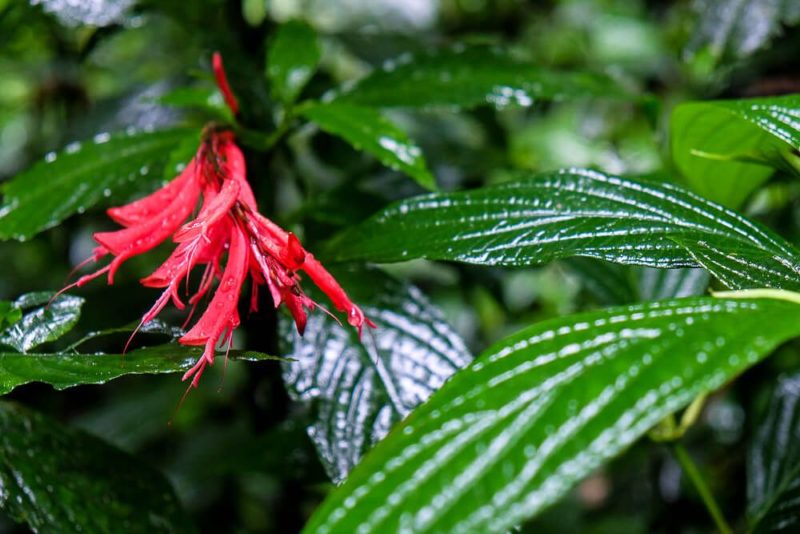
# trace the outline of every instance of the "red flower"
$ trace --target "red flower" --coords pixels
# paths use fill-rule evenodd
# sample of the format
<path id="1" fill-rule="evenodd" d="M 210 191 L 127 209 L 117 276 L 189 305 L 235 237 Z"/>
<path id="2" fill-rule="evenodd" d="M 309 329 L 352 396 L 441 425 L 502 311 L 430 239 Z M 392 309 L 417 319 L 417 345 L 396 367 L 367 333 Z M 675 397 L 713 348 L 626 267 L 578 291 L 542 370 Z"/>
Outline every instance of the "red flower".
<path id="1" fill-rule="evenodd" d="M 351 300 L 329 272 L 309 253 L 304 249 L 295 235 L 284 230 L 258 212 L 255 199 L 246 177 L 245 161 L 232 132 L 212 127 L 206 130 L 196 155 L 177 178 L 151 195 L 127 205 L 108 209 L 108 215 L 125 228 L 117 231 L 96 233 L 94 237 L 98 244 L 88 262 L 97 261 L 110 253 L 114 257 L 108 265 L 91 274 L 82 277 L 69 287 L 81 286 L 100 275 L 108 273 L 108 283 L 112 284 L 117 269 L 128 258 L 149 251 L 170 237 L 178 245 L 163 264 L 141 282 L 143 286 L 165 289 L 152 308 L 142 317 L 140 327 L 157 316 L 170 300 L 179 309 L 185 308 L 179 289 L 195 267 L 204 266 L 204 273 L 196 290 L 187 300 L 193 310 L 219 279 L 210 302 L 200 318 L 180 340 L 180 344 L 205 347 L 202 356 L 183 378 L 196 387 L 206 365 L 213 364 L 216 347 L 220 341 L 231 342 L 233 332 L 240 324 L 238 305 L 240 293 L 248 274 L 252 281 L 251 311 L 257 309 L 258 286 L 266 285 L 276 307 L 284 302 L 295 321 L 298 330 L 302 335 L 307 319 L 307 311 L 318 306 L 301 289 L 299 271 L 304 272 L 330 299 L 336 309 L 347 314 L 347 321 L 361 333 L 364 324 L 376 327 Z M 233 113 L 238 114 L 238 104 L 228 84 L 219 54 L 214 54 L 213 63 L 218 85 Z M 186 222 L 201 198 L 202 205 L 195 218 Z"/>

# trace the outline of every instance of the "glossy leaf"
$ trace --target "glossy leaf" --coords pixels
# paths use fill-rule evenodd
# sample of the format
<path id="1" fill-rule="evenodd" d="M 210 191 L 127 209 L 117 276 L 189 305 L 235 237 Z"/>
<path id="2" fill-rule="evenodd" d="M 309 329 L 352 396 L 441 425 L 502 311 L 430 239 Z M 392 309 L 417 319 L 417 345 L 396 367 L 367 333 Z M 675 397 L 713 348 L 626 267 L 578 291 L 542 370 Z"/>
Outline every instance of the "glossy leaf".
<path id="1" fill-rule="evenodd" d="M 623 451 L 664 417 L 686 405 L 697 396 L 717 388 L 770 353 L 780 343 L 800 334 L 800 303 L 769 299 L 736 300 L 701 297 L 633 305 L 545 321 L 504 339 L 479 356 L 468 368 L 458 373 L 371 451 L 340 488 L 334 491 L 313 516 L 305 531 L 314 533 L 371 531 L 456 532 L 505 532 L 554 503 L 576 483 L 610 459 Z"/>
<path id="2" fill-rule="evenodd" d="M 270 82 L 273 96 L 286 105 L 291 104 L 299 95 L 303 88 L 315 72 L 321 57 L 321 50 L 319 41 L 314 29 L 304 22 L 300 21 L 290 21 L 278 27 L 267 52 L 267 77 Z"/>
<path id="3" fill-rule="evenodd" d="M 342 138 L 358 150 L 362 150 L 376 157 L 379 161 L 393 169 L 406 173 L 427 189 L 436 189 L 435 179 L 428 169 L 423 155 L 419 147 L 398 127 L 375 110 L 370 108 L 338 103 L 316 105 L 305 109 L 303 114 L 318 125 L 322 130 Z"/>
<path id="4" fill-rule="evenodd" d="M 691 33 L 691 38 L 688 48 L 689 52 L 698 52 L 706 48 L 715 59 L 735 60 L 749 56 L 765 46 L 773 38 L 781 34 L 783 24 L 788 26 L 800 23 L 800 4 L 791 0 L 776 1 L 772 0 L 702 0 L 692 4 L 696 13 L 697 26 Z"/>
<path id="5" fill-rule="evenodd" d="M 535 100 L 558 100 L 599 96 L 614 97 L 625 96 L 624 91 L 605 77 L 585 72 L 561 72 L 548 70 L 529 63 L 513 59 L 509 54 L 482 47 L 468 47 L 415 56 L 405 55 L 387 62 L 383 66 L 337 97 L 338 101 L 377 107 L 472 107 L 480 105 L 489 105 L 499 108 L 514 106 L 531 106 Z"/>
<path id="6" fill-rule="evenodd" d="M 330 247 L 330 253 L 339 260 L 364 260 L 378 262 L 393 262 L 421 258 L 456 261 L 485 265 L 526 266 L 574 256 L 591 257 L 619 263 L 664 268 L 703 266 L 731 288 L 766 287 L 789 289 L 800 288 L 800 251 L 767 229 L 735 213 L 672 184 L 634 181 L 593 171 L 573 169 L 524 178 L 518 181 L 463 192 L 430 194 L 397 202 L 335 240 Z"/>
<path id="7" fill-rule="evenodd" d="M 19 351 L 24 353 L 37 346 L 58 339 L 72 329 L 80 318 L 81 308 L 84 302 L 83 298 L 71 295 L 60 295 L 50 302 L 53 294 L 49 292 L 25 294 L 14 302 L 14 307 L 19 311 L 33 307 L 37 308 L 24 314 L 20 320 L 0 333 L 0 345 L 12 347 Z"/>
<path id="8" fill-rule="evenodd" d="M 457 370 L 467 365 L 471 357 L 463 342 L 441 314 L 416 287 L 402 283 L 375 270 L 348 276 L 345 280 L 357 281 L 369 290 L 357 297 L 366 315 L 378 325 L 376 329 L 365 332 L 360 340 L 351 327 L 341 325 L 322 313 L 312 314 L 303 337 L 298 335 L 292 322 L 285 318 L 281 321 L 286 355 L 297 361 L 284 364 L 284 380 L 292 396 L 315 407 L 314 421 L 307 430 L 330 477 L 337 482 L 341 482 L 366 451 L 386 435 L 390 428 L 436 391 Z"/>
<path id="9" fill-rule="evenodd" d="M 770 176 L 776 167 L 788 167 L 800 165 L 796 150 L 800 149 L 800 94 L 778 97 L 684 103 L 676 107 L 671 118 L 672 155 L 677 166 L 694 189 L 707 198 L 736 208 L 760 185 Z"/>
<path id="10" fill-rule="evenodd" d="M 25 240 L 44 230 L 52 227 L 76 212 L 83 212 L 116 189 L 134 181 L 161 177 L 162 168 L 169 159 L 171 151 L 192 132 L 185 130 L 176 129 L 161 131 L 117 134 L 113 135 L 103 134 L 84 144 L 74 143 L 69 145 L 58 155 L 52 154 L 2 186 L 3 202 L 0 206 L 0 239 L 13 239 Z"/>
<path id="11" fill-rule="evenodd" d="M 800 374 L 779 379 L 765 418 L 761 424 L 748 455 L 748 514 L 756 532 L 794 532 L 800 525 Z"/>
<path id="12" fill-rule="evenodd" d="M 72 428 L 16 404 L 0 402 L 0 508 L 14 520 L 26 523 L 33 532 L 192 532 L 191 521 L 184 512 L 173 490 L 164 476 L 140 460 L 84 432 Z"/>
<path id="13" fill-rule="evenodd" d="M 134 374 L 159 374 L 184 372 L 192 367 L 202 353 L 201 349 L 175 344 L 165 344 L 160 346 L 137 349 L 123 354 L 24 353 L 0 352 L 0 395 L 8 393 L 20 385 L 35 382 L 47 383 L 59 390 L 86 384 L 103 384 L 118 377 Z M 266 360 L 281 360 L 281 358 L 251 351 L 230 351 L 229 357 L 233 360 L 259 361 Z M 218 354 L 219 360 L 224 360 L 225 352 Z"/>

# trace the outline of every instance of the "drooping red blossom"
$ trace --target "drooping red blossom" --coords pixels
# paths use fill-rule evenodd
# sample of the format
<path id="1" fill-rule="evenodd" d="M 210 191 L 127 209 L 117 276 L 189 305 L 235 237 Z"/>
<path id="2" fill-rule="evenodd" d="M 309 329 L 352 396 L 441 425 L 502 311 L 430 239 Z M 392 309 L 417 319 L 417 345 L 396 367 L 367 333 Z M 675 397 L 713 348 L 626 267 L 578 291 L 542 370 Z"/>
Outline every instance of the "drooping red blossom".
<path id="1" fill-rule="evenodd" d="M 116 231 L 95 233 L 94 238 L 98 245 L 86 263 L 98 261 L 108 255 L 114 256 L 108 265 L 79 279 L 68 287 L 81 286 L 106 273 L 109 284 L 113 284 L 115 273 L 127 259 L 150 250 L 171 237 L 176 246 L 170 256 L 150 275 L 141 280 L 143 286 L 164 290 L 153 306 L 142 318 L 140 327 L 155 318 L 170 301 L 179 309 L 191 306 L 188 323 L 195 309 L 218 281 L 209 303 L 198 320 L 178 342 L 185 345 L 205 347 L 202 356 L 183 378 L 196 387 L 205 367 L 213 364 L 216 348 L 221 341 L 230 345 L 233 333 L 240 323 L 238 304 L 242 288 L 249 274 L 252 288 L 250 311 L 257 311 L 258 287 L 266 286 L 276 307 L 284 302 L 302 335 L 307 321 L 307 313 L 319 306 L 302 291 L 300 272 L 305 273 L 329 298 L 337 310 L 347 314 L 347 321 L 361 333 L 364 325 L 376 327 L 352 301 L 330 273 L 305 249 L 294 234 L 286 231 L 259 213 L 253 193 L 247 180 L 244 156 L 236 144 L 233 131 L 213 126 L 207 128 L 195 156 L 178 177 L 151 195 L 124 206 L 108 209 L 107 214 L 124 228 Z M 233 113 L 238 114 L 238 104 L 228 84 L 219 54 L 214 54 L 213 65 L 219 87 Z M 197 267 L 203 268 L 203 275 L 193 293 L 188 290 L 190 273 Z M 184 289 L 186 303 L 181 297 L 182 284 Z"/>

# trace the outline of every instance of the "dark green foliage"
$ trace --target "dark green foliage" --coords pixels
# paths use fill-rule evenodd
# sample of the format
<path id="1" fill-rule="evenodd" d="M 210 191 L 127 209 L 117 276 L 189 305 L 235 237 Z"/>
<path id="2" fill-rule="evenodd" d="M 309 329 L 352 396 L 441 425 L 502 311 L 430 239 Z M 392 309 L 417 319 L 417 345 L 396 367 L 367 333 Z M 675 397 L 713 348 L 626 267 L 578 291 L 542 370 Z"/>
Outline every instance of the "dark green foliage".
<path id="1" fill-rule="evenodd" d="M 626 532 L 793 531 L 798 523 L 798 370 L 800 366 L 800 216 L 800 85 L 797 80 L 800 11 L 790 1 L 732 0 L 656 3 L 639 0 L 531 2 L 164 1 L 0 2 L 0 396 L 0 530 L 48 532 L 543 532 Z M 177 342 L 197 317 L 169 306 L 155 322 L 139 323 L 160 292 L 136 282 L 161 264 L 174 242 L 127 261 L 107 288 L 104 276 L 52 298 L 74 266 L 93 253 L 92 233 L 116 227 L 103 210 L 133 200 L 169 181 L 194 157 L 199 143 L 225 127 L 242 149 L 260 212 L 301 239 L 377 326 L 358 333 L 337 310 L 313 310 L 303 336 L 267 291 L 239 303 L 240 326 L 195 390 L 180 379 L 203 351 Z M 212 52 L 221 52 L 240 111 L 233 113 L 213 81 Z M 323 307 L 333 304 L 301 272 L 303 289 Z"/>

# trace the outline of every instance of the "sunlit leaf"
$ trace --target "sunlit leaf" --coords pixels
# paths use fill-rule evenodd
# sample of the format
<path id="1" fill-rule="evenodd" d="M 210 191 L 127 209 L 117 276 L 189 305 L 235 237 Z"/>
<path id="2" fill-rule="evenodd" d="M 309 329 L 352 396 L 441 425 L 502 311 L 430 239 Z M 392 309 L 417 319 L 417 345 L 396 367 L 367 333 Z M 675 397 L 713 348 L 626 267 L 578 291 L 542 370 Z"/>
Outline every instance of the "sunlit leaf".
<path id="1" fill-rule="evenodd" d="M 26 352 L 35 347 L 48 342 L 56 340 L 71 330 L 79 320 L 81 308 L 84 302 L 83 298 L 72 295 L 60 295 L 51 301 L 53 294 L 48 292 L 26 294 L 16 300 L 13 305 L 19 311 L 34 307 L 36 308 L 24 314 L 21 319 L 0 333 L 0 345 L 10 346 L 21 352 Z"/>
<path id="2" fill-rule="evenodd" d="M 406 173 L 427 189 L 436 189 L 435 179 L 428 169 L 423 155 L 419 147 L 398 127 L 375 110 L 370 108 L 338 103 L 316 105 L 305 109 L 302 113 L 328 133 L 339 136 L 359 150 L 367 152 L 376 157 L 379 161 L 393 169 Z"/>
<path id="3" fill-rule="evenodd" d="M 267 51 L 267 77 L 271 84 L 272 95 L 286 105 L 292 103 L 315 72 L 321 56 L 321 49 L 316 33 L 307 23 L 299 21 L 290 21 L 278 27 Z"/>
<path id="4" fill-rule="evenodd" d="M 671 118 L 671 142 L 674 161 L 693 188 L 705 197 L 732 207 L 737 207 L 778 168 L 800 168 L 800 157 L 797 152 L 800 147 L 800 94 L 778 97 L 684 103 L 676 107 Z"/>
<path id="5" fill-rule="evenodd" d="M 24 240 L 54 226 L 74 213 L 84 211 L 115 190 L 136 180 L 161 180 L 163 166 L 169 161 L 172 150 L 185 138 L 197 134 L 188 130 L 176 129 L 131 134 L 99 135 L 89 142 L 69 144 L 61 153 L 48 155 L 45 159 L 2 186 L 3 202 L 0 206 L 0 239 L 15 239 Z"/>
<path id="6" fill-rule="evenodd" d="M 134 374 L 157 374 L 186 372 L 198 361 L 203 349 L 175 344 L 165 344 L 160 346 L 142 348 L 123 354 L 30 353 L 25 354 L 8 352 L 0 352 L 0 395 L 8 393 L 18 386 L 33 382 L 41 382 L 49 384 L 59 390 L 83 384 L 103 384 L 118 377 Z M 251 351 L 230 351 L 229 356 L 231 360 L 261 361 L 266 360 L 281 360 L 281 358 Z M 220 360 L 224 360 L 226 354 L 222 352 L 218 356 Z"/>
<path id="7" fill-rule="evenodd" d="M 374 444 L 385 436 L 389 429 L 434 392 L 456 371 L 466 365 L 472 358 L 461 339 L 443 318 L 441 314 L 416 287 L 402 283 L 376 271 L 359 271 L 357 275 L 343 275 L 340 279 L 354 281 L 346 287 L 365 287 L 369 290 L 353 294 L 368 317 L 377 324 L 377 328 L 364 333 L 361 340 L 350 325 L 342 326 L 321 312 L 311 315 L 303 337 L 298 335 L 291 320 L 284 319 L 281 324 L 287 355 L 297 361 L 284 363 L 284 380 L 291 394 L 298 400 L 311 404 L 315 409 L 314 422 L 308 429 L 328 473 L 334 481 L 340 482 Z"/>
<path id="8" fill-rule="evenodd" d="M 63 425 L 57 421 L 12 403 L 0 402 L 0 509 L 13 519 L 25 523 L 35 532 L 193 532 L 191 520 L 184 512 L 173 490 L 164 476 L 140 460 L 86 433 Z"/>
<path id="9" fill-rule="evenodd" d="M 489 105 L 500 108 L 512 106 L 531 106 L 535 100 L 559 100 L 597 96 L 620 97 L 627 95 L 622 89 L 605 77 L 587 72 L 565 72 L 553 71 L 528 63 L 516 60 L 506 53 L 482 47 L 468 47 L 417 55 L 404 55 L 388 62 L 347 91 L 337 97 L 338 101 L 377 107 L 472 107 L 480 105 Z"/>
<path id="10" fill-rule="evenodd" d="M 779 378 L 770 406 L 754 440 L 748 458 L 748 512 L 755 532 L 795 532 L 800 524 L 800 374 Z"/>
<path id="11" fill-rule="evenodd" d="M 665 416 L 686 405 L 699 395 L 716 389 L 770 353 L 778 344 L 800 334 L 800 306 L 797 293 L 788 295 L 796 301 L 764 299 L 739 300 L 704 297 L 647 303 L 550 320 L 533 326 L 495 344 L 454 377 L 379 443 L 350 474 L 344 485 L 332 492 L 307 525 L 306 531 L 322 534 L 332 532 L 505 532 L 557 501 L 576 483 L 627 448 Z"/>
<path id="12" fill-rule="evenodd" d="M 800 251 L 776 234 L 734 212 L 672 184 L 635 181 L 586 170 L 573 169 L 523 178 L 518 181 L 456 193 L 434 193 L 396 202 L 337 239 L 329 247 L 331 255 L 340 260 L 364 260 L 378 262 L 393 262 L 421 258 L 456 261 L 485 265 L 526 266 L 574 256 L 590 257 L 619 263 L 664 268 L 693 267 L 702 266 L 731 288 L 768 287 L 787 289 L 800 288 Z"/>

